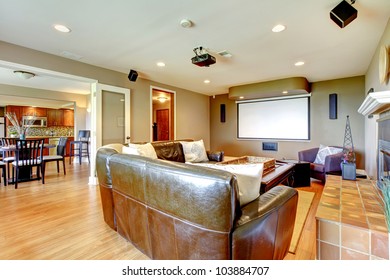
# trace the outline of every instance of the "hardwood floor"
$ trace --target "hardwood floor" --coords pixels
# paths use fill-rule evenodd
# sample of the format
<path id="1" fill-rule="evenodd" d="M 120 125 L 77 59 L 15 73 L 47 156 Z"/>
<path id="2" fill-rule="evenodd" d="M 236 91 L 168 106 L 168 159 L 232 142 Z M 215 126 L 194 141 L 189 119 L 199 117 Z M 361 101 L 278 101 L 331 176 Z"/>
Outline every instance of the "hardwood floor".
<path id="1" fill-rule="evenodd" d="M 101 208 L 99 187 L 88 185 L 89 165 L 84 163 L 80 166 L 79 164 L 67 165 L 67 175 L 63 175 L 62 170 L 58 175 L 54 164 L 48 164 L 46 173 L 45 186 L 39 181 L 21 182 L 16 191 L 12 184 L 4 187 L 2 182 L 0 188 L 0 259 L 5 260 L 125 260 L 133 259 L 142 260 L 149 259 L 105 224 Z M 303 190 L 315 192 L 316 194 L 299 242 L 296 254 L 288 254 L 285 259 L 290 260 L 310 260 L 315 259 L 315 213 L 322 190 L 322 185 L 313 180 L 311 187 L 300 188 Z"/>

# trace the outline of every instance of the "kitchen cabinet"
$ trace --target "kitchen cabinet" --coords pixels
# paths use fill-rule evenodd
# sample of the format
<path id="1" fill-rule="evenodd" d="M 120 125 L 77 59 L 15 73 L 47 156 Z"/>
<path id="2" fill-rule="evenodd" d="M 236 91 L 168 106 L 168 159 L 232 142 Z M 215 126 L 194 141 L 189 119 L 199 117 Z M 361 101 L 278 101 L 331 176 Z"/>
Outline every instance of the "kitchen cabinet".
<path id="1" fill-rule="evenodd" d="M 74 141 L 74 137 L 68 137 L 67 144 L 66 142 L 66 147 L 65 156 L 69 156 L 70 154 L 70 142 L 73 141 Z"/>
<path id="2" fill-rule="evenodd" d="M 22 106 L 22 116 L 31 116 L 42 117 L 46 117 L 47 113 L 47 109 L 46 108 L 32 107 L 26 106 Z"/>
<path id="3" fill-rule="evenodd" d="M 47 109 L 47 125 L 48 127 L 53 126 L 63 126 L 64 120 L 64 115 L 63 110 L 51 109 Z"/>
<path id="4" fill-rule="evenodd" d="M 63 125 L 66 126 L 73 127 L 74 125 L 74 111 L 69 109 L 63 109 Z"/>
<path id="5" fill-rule="evenodd" d="M 15 113 L 18 120 L 20 123 L 22 120 L 22 113 L 21 106 L 6 106 L 6 110 L 5 108 L 6 113 L 10 113 L 14 112 Z M 6 126 L 12 126 L 12 123 L 6 117 Z"/>

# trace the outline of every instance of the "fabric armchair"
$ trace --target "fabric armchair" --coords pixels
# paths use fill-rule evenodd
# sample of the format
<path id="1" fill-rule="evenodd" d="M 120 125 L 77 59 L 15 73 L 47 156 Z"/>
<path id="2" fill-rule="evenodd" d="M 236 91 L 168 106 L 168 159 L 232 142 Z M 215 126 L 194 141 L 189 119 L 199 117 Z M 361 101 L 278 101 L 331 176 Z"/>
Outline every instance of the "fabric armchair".
<path id="1" fill-rule="evenodd" d="M 333 173 L 341 173 L 341 164 L 343 157 L 343 151 L 333 154 L 327 155 L 325 158 L 324 164 L 314 163 L 319 150 L 319 148 L 313 148 L 305 150 L 298 152 L 298 157 L 300 161 L 310 162 L 310 175 L 311 177 L 322 181 L 324 184 L 326 180 L 326 174 Z M 341 149 L 342 151 L 342 147 L 332 146 L 332 147 Z"/>

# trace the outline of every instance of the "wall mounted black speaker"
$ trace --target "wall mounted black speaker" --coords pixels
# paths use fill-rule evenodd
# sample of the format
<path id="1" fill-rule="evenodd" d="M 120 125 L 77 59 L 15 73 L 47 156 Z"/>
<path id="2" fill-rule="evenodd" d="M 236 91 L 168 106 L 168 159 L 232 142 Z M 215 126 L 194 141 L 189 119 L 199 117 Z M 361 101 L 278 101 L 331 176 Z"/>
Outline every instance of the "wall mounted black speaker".
<path id="1" fill-rule="evenodd" d="M 343 1 L 337 5 L 330 13 L 330 17 L 340 28 L 344 28 L 346 26 L 356 18 L 357 16 L 358 11 L 347 2 Z"/>
<path id="2" fill-rule="evenodd" d="M 226 108 L 225 104 L 220 104 L 220 120 L 223 124 L 226 120 Z"/>
<path id="3" fill-rule="evenodd" d="M 133 70 L 130 70 L 128 77 L 128 78 L 131 82 L 135 82 L 137 79 L 138 75 L 137 71 Z"/>
<path id="4" fill-rule="evenodd" d="M 329 95 L 329 119 L 337 119 L 337 94 L 335 93 Z"/>

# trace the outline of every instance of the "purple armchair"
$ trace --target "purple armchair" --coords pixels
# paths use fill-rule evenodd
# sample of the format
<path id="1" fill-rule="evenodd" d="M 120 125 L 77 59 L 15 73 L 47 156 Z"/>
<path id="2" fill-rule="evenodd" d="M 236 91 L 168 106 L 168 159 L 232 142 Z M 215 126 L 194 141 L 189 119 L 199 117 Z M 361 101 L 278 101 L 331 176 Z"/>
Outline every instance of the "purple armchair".
<path id="1" fill-rule="evenodd" d="M 310 175 L 311 177 L 322 181 L 324 184 L 326 180 L 326 174 L 331 173 L 337 174 L 341 174 L 341 162 L 343 158 L 343 151 L 332 155 L 325 156 L 325 164 L 320 164 L 314 163 L 316 156 L 318 152 L 319 148 L 313 148 L 305 150 L 298 152 L 298 157 L 300 161 L 310 162 Z M 342 149 L 342 147 L 332 146 L 333 147 Z"/>

